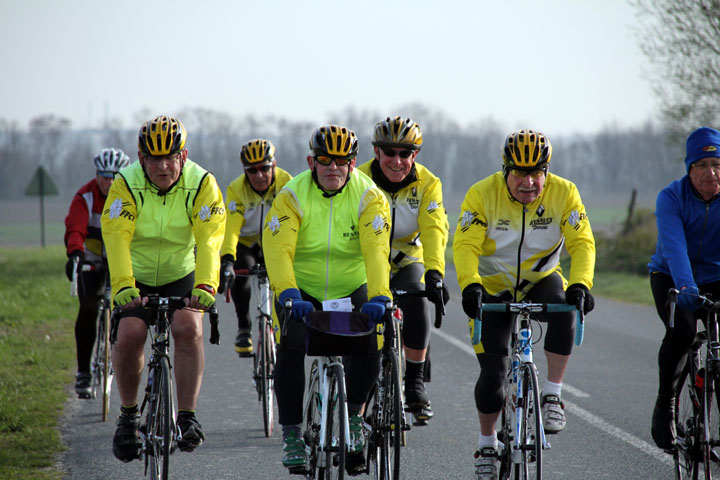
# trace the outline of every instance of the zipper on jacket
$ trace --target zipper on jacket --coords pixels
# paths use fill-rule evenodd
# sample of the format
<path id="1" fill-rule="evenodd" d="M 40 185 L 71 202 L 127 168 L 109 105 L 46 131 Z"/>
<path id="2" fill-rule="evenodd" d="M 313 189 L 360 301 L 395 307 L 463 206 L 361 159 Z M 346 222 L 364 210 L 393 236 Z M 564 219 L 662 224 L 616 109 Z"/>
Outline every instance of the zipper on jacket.
<path id="1" fill-rule="evenodd" d="M 395 223 L 396 203 L 397 193 L 393 194 L 390 194 L 391 202 L 391 227 L 389 243 L 390 245 L 388 261 L 392 266 L 392 246 L 394 234 Z"/>
<path id="2" fill-rule="evenodd" d="M 330 265 L 329 267 L 330 247 L 332 235 L 332 227 L 333 207 L 333 203 L 334 197 L 330 197 L 330 214 L 328 220 L 329 224 L 328 229 L 328 235 L 326 255 L 326 276 L 324 292 L 324 300 L 328 300 L 328 295 L 329 273 Z"/>
<path id="3" fill-rule="evenodd" d="M 706 230 L 709 213 L 710 204 L 707 202 L 705 202 L 705 214 L 703 226 L 700 237 L 700 241 L 698 247 L 697 254 L 697 258 L 700 259 L 701 257 L 702 248 L 704 239 L 704 235 Z M 696 274 L 693 267 L 692 272 L 695 278 Z M 691 264 L 692 266 L 692 261 Z"/>
<path id="4" fill-rule="evenodd" d="M 521 256 L 522 246 L 524 242 L 525 226 L 525 216 L 527 209 L 525 205 L 522 205 L 522 225 L 520 242 L 519 242 L 517 254 L 517 261 L 516 282 L 515 289 L 513 297 L 515 302 L 518 302 L 517 295 L 520 283 L 521 265 Z"/>

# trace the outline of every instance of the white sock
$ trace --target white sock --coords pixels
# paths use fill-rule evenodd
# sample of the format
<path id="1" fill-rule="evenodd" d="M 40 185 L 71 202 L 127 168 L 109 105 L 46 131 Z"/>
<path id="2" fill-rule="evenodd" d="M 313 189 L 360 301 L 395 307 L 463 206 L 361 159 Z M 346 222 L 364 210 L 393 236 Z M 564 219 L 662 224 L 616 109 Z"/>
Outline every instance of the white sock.
<path id="1" fill-rule="evenodd" d="M 497 448 L 498 444 L 497 434 L 496 431 L 493 435 L 485 436 L 480 433 L 478 442 L 479 450 L 485 447 L 492 447 Z"/>
<path id="2" fill-rule="evenodd" d="M 557 383 L 546 380 L 542 391 L 543 395 L 547 395 L 551 394 L 556 396 L 561 397 L 562 383 Z"/>

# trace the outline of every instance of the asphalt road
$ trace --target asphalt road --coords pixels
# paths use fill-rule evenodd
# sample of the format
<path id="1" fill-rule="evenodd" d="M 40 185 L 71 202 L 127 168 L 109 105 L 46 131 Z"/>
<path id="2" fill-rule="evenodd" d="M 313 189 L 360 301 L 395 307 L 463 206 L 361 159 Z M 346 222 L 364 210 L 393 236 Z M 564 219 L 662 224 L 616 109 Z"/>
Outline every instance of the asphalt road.
<path id="1" fill-rule="evenodd" d="M 650 437 L 649 426 L 656 388 L 656 353 L 662 333 L 661 325 L 652 309 L 598 299 L 594 310 L 587 319 L 584 344 L 576 349 L 566 376 L 563 394 L 568 424 L 565 432 L 549 437 L 552 447 L 543 454 L 545 479 L 672 479 L 671 459 L 655 447 Z M 233 349 L 235 322 L 231 307 L 225 303 L 221 307 L 221 346 L 205 345 L 206 366 L 197 414 L 208 440 L 193 453 L 176 453 L 171 458 L 171 476 L 178 479 L 233 478 L 271 479 L 290 478 L 281 465 L 281 442 L 279 426 L 271 439 L 264 438 L 260 408 L 251 380 L 251 359 L 238 359 Z M 473 478 L 473 453 L 476 448 L 478 428 L 473 391 L 479 367 L 470 347 L 465 316 L 461 310 L 456 284 L 443 327 L 432 335 L 432 380 L 427 386 L 436 416 L 427 427 L 414 427 L 408 434 L 408 446 L 402 449 L 402 470 L 404 479 Z M 143 477 L 142 462 L 122 463 L 113 458 L 111 446 L 119 405 L 117 396 L 113 395 L 110 421 L 102 423 L 100 401 L 75 399 L 72 394 L 66 406 L 61 436 L 69 449 L 57 459 L 69 478 L 98 479 L 126 479 Z M 540 379 L 544 381 L 544 356 L 537 345 L 535 358 L 541 370 Z"/>

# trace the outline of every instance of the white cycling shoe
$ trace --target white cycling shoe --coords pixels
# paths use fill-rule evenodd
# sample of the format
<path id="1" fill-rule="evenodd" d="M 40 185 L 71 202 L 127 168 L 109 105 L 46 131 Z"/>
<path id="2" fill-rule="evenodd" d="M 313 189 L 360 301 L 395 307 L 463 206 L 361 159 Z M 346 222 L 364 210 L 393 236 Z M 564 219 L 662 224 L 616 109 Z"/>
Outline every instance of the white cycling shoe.
<path id="1" fill-rule="evenodd" d="M 483 447 L 483 448 L 475 452 L 475 472 L 477 480 L 498 480 L 498 459 L 499 457 L 497 448 L 493 447 Z"/>
<path id="2" fill-rule="evenodd" d="M 564 413 L 564 406 L 559 396 L 552 394 L 545 395 L 541 393 L 542 398 L 541 403 L 543 423 L 544 430 L 546 434 L 556 434 L 564 429 L 566 425 L 566 419 Z"/>

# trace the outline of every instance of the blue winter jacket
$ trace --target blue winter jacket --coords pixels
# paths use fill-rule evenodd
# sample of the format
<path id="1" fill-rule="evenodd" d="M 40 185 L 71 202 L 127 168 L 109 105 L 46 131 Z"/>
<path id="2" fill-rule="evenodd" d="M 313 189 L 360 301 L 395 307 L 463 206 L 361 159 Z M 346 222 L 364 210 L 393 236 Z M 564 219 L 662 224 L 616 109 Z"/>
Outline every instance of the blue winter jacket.
<path id="1" fill-rule="evenodd" d="M 720 280 L 720 196 L 716 195 L 713 199 L 706 202 L 697 194 L 691 185 L 690 179 L 688 175 L 671 183 L 659 193 L 656 203 L 656 215 L 658 234 L 656 250 L 648 266 L 650 272 L 662 272 L 672 276 L 675 287 L 703 285 Z"/>

